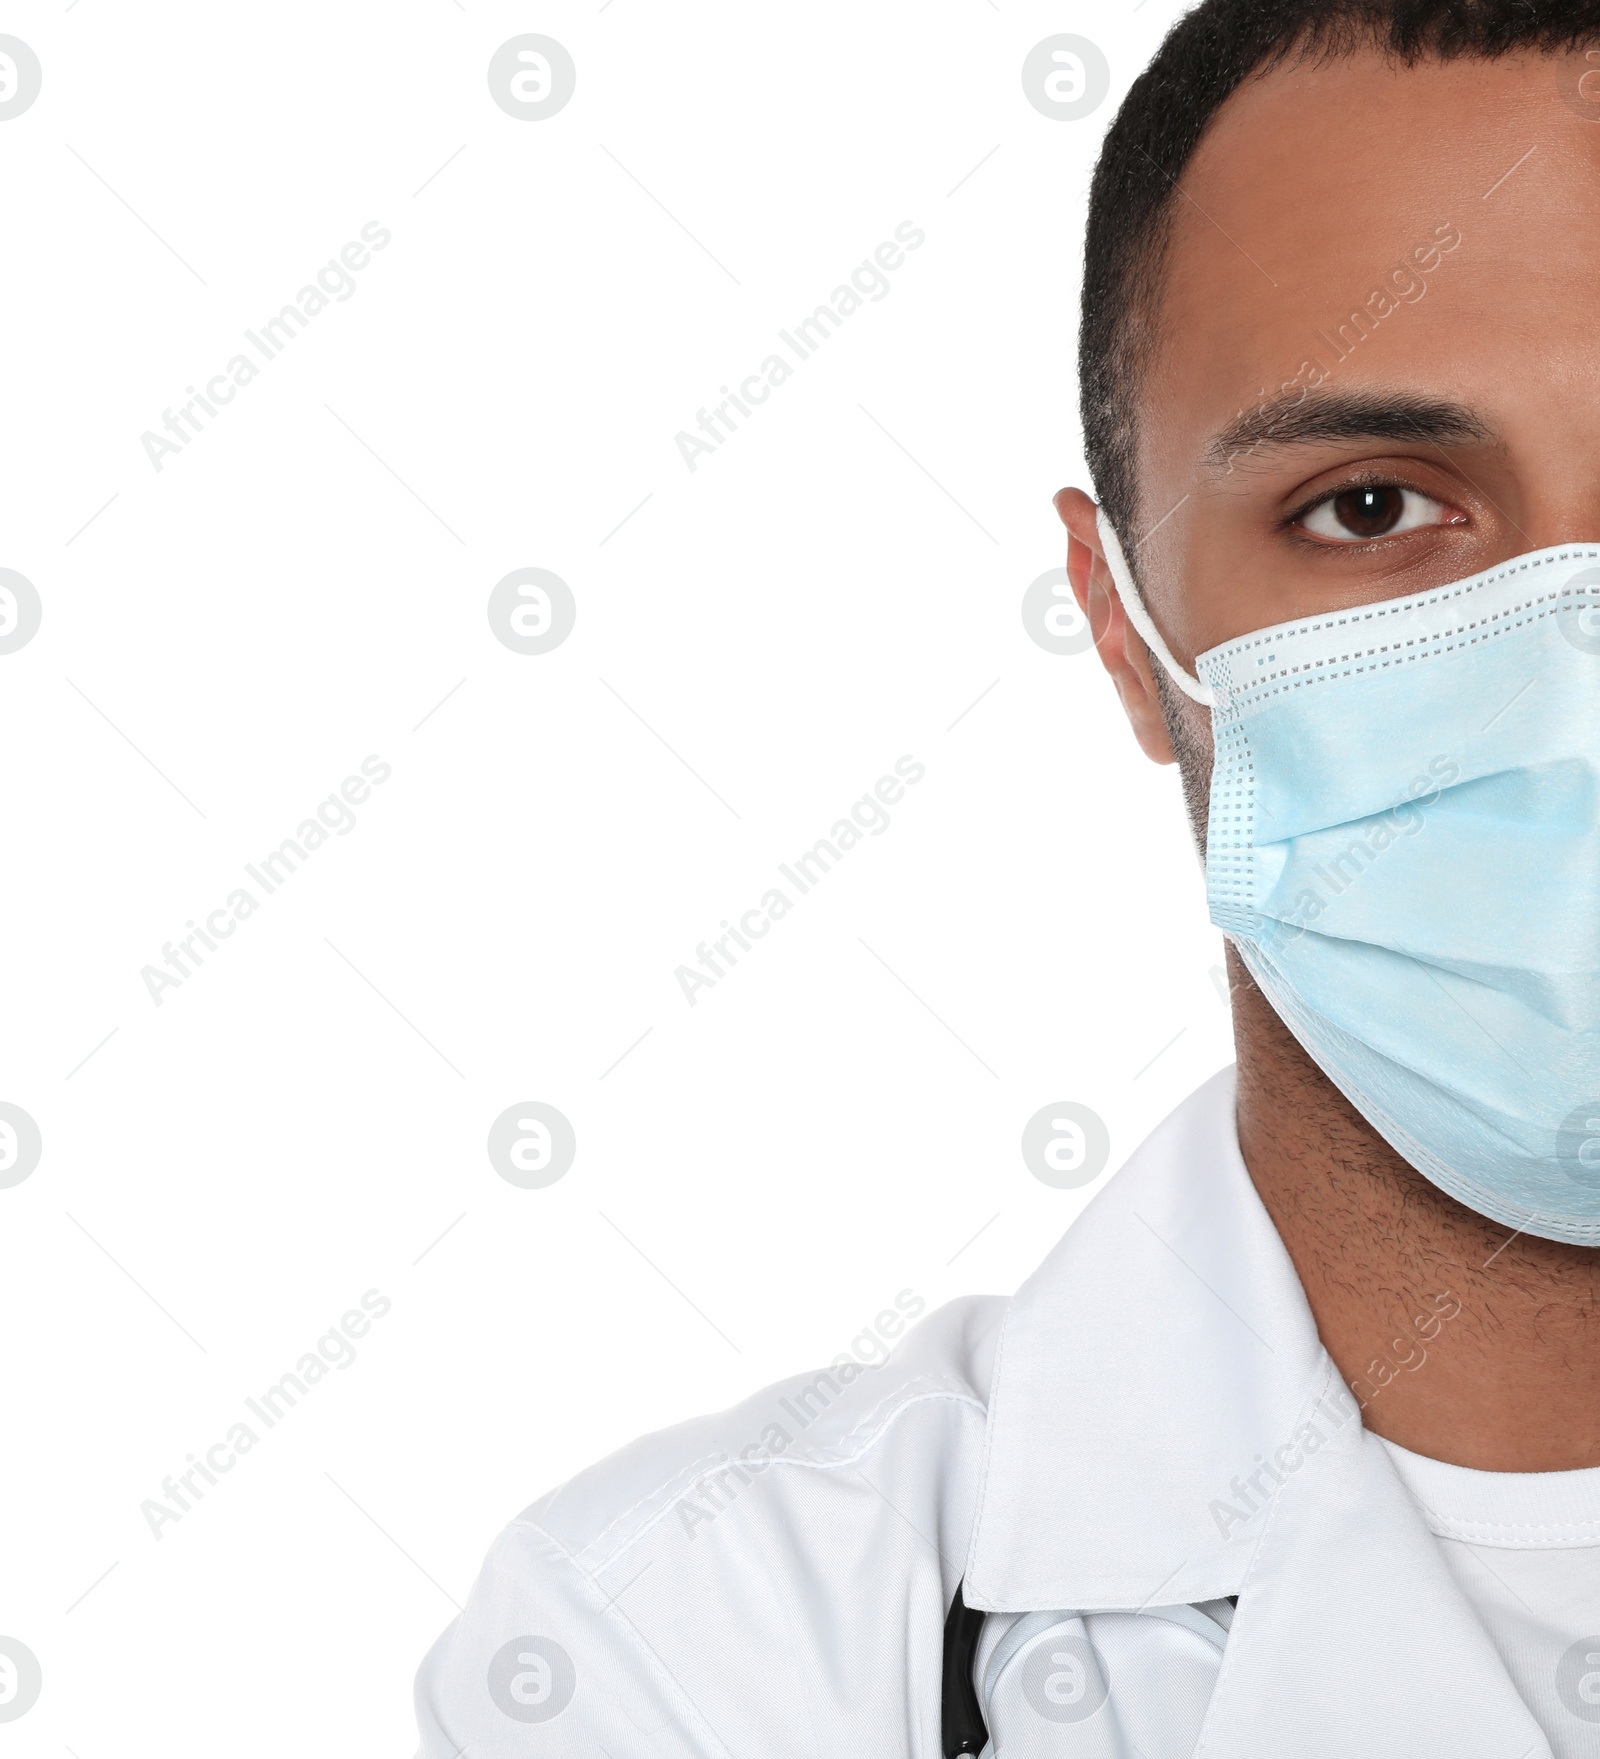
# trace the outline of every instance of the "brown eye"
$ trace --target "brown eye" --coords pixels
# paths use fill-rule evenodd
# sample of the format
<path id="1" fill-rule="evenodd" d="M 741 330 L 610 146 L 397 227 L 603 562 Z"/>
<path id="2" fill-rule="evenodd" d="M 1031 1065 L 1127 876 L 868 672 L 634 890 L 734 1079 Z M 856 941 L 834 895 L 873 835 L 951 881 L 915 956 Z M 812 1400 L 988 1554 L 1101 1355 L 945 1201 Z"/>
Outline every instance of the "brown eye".
<path id="1" fill-rule="evenodd" d="M 1304 529 L 1320 537 L 1350 543 L 1372 540 L 1434 524 L 1449 523 L 1448 510 L 1437 501 L 1416 491 L 1392 485 L 1371 485 L 1344 490 L 1315 505 L 1298 520 Z"/>
<path id="2" fill-rule="evenodd" d="M 1398 524 L 1404 505 L 1403 491 L 1395 487 L 1365 487 L 1345 491 L 1334 498 L 1332 508 L 1335 518 L 1344 529 L 1353 535 L 1368 538 L 1385 535 Z"/>

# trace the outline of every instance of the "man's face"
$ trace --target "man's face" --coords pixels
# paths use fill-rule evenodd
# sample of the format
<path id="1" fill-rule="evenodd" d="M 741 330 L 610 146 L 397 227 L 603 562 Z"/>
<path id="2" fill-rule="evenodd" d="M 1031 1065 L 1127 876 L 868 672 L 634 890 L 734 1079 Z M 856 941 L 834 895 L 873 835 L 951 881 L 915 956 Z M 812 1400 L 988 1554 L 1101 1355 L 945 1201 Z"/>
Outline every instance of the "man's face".
<path id="1" fill-rule="evenodd" d="M 1536 56 L 1399 66 L 1369 51 L 1325 64 L 1288 65 L 1248 84 L 1229 100 L 1183 176 L 1165 268 L 1159 346 L 1140 395 L 1140 530 L 1125 533 L 1155 618 L 1180 662 L 1233 637 L 1302 616 L 1425 590 L 1554 543 L 1600 536 L 1600 127 L 1568 103 L 1586 71 L 1600 89 L 1600 58 Z M 1092 514 L 1087 499 L 1067 490 L 1058 501 L 1075 538 L 1073 568 L 1139 738 L 1153 757 L 1171 759 L 1142 648 L 1124 633 L 1102 562 L 1089 583 Z M 1207 712 L 1181 701 L 1182 743 L 1210 750 Z"/>

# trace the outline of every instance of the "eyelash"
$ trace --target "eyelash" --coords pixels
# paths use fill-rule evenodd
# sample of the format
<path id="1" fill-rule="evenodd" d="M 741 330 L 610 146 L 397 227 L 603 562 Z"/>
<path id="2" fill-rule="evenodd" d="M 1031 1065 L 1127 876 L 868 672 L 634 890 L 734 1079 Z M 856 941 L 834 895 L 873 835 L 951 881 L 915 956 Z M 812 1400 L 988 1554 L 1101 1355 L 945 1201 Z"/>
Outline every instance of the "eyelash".
<path id="1" fill-rule="evenodd" d="M 1341 483 L 1330 489 L 1323 490 L 1287 515 L 1285 523 L 1289 526 L 1299 525 L 1311 512 L 1334 501 L 1341 495 L 1354 490 L 1392 488 L 1404 490 L 1414 486 L 1391 478 L 1358 476 Z"/>

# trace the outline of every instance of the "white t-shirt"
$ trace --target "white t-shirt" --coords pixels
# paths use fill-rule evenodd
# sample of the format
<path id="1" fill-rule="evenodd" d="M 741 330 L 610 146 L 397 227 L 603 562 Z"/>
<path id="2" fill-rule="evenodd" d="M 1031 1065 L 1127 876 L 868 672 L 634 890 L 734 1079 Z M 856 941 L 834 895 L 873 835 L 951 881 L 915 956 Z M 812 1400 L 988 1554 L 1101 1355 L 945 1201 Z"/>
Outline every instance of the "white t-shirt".
<path id="1" fill-rule="evenodd" d="M 1384 1441 L 1398 1472 L 1421 1507 L 1455 1580 L 1479 1618 L 1525 1703 L 1546 1735 L 1556 1759 L 1600 1759 L 1600 1468 L 1548 1473 L 1503 1473 L 1472 1470 L 1423 1457 Z"/>

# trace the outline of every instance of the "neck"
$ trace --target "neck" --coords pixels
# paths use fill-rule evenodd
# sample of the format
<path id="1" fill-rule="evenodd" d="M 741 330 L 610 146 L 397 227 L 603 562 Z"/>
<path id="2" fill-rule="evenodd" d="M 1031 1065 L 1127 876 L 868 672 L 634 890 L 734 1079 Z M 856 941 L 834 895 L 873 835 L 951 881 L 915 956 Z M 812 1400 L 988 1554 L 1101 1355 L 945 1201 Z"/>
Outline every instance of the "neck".
<path id="1" fill-rule="evenodd" d="M 1557 1471 L 1600 1465 L 1600 1251 L 1515 1233 L 1458 1204 L 1403 1161 L 1327 1080 L 1278 1017 L 1229 947 L 1238 1067 L 1238 1129 L 1245 1164 L 1299 1274 L 1324 1345 L 1361 1402 L 1365 1427 L 1413 1452 L 1481 1471 Z"/>

